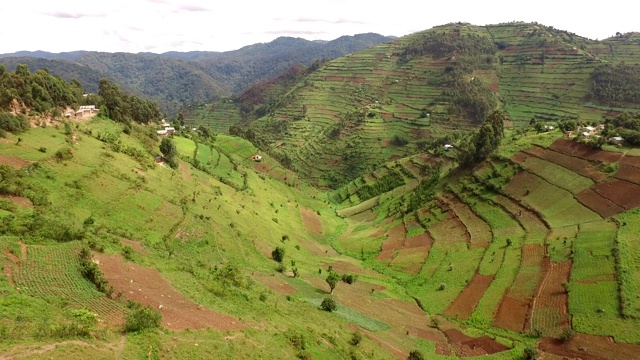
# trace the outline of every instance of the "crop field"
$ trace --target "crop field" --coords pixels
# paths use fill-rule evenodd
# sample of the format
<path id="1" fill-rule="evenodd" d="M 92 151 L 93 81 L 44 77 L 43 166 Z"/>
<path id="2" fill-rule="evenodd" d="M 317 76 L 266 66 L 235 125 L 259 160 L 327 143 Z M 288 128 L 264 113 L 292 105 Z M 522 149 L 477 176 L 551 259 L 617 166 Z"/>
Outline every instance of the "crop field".
<path id="1" fill-rule="evenodd" d="M 106 325 L 115 326 L 122 324 L 124 319 L 125 309 L 124 303 L 109 299 L 102 293 L 96 290 L 94 285 L 82 277 L 80 270 L 80 263 L 78 257 L 80 247 L 77 241 L 62 245 L 29 246 L 27 251 L 28 255 L 26 259 L 20 261 L 20 266 L 13 272 L 15 285 L 20 291 L 32 296 L 45 299 L 55 303 L 66 303 L 70 308 L 79 309 L 86 309 L 98 314 L 99 320 Z"/>

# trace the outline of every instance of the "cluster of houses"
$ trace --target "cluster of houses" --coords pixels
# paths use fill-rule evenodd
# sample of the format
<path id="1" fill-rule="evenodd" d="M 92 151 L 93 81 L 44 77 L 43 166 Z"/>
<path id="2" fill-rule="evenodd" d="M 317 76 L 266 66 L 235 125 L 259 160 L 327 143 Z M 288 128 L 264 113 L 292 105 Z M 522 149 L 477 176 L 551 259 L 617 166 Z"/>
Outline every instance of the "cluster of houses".
<path id="1" fill-rule="evenodd" d="M 75 113 L 70 112 L 66 112 L 65 115 L 66 119 L 72 117 L 70 116 L 81 117 L 98 114 L 97 113 L 99 112 L 99 108 L 98 110 L 95 105 L 83 105 L 85 106 L 80 106 L 75 112 Z"/>
<path id="2" fill-rule="evenodd" d="M 175 131 L 175 128 L 173 127 L 168 123 L 166 123 L 165 119 L 162 119 L 161 126 L 164 128 L 161 130 L 157 130 L 157 135 L 161 136 L 165 136 Z"/>
<path id="3" fill-rule="evenodd" d="M 584 137 L 586 139 L 597 139 L 601 137 L 601 133 L 605 128 L 605 124 L 599 124 L 595 126 L 577 126 L 575 131 L 565 131 L 564 135 L 569 138 L 572 138 L 580 136 Z M 624 143 L 624 139 L 619 136 L 615 136 L 608 139 L 607 138 L 607 142 L 614 145 L 619 145 Z"/>

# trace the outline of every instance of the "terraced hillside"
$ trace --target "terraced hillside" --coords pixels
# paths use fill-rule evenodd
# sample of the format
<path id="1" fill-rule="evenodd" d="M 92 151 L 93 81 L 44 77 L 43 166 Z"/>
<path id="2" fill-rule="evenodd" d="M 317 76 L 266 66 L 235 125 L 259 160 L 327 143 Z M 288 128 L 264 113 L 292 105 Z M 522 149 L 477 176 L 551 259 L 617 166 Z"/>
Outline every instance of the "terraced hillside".
<path id="1" fill-rule="evenodd" d="M 337 213 L 350 219 L 349 232 L 334 242 L 336 249 L 363 259 L 364 263 L 381 272 L 398 278 L 429 314 L 439 314 L 452 321 L 484 329 L 502 329 L 501 334 L 526 334 L 542 338 L 539 349 L 565 356 L 578 356 L 577 347 L 587 348 L 584 357 L 607 358 L 600 346 L 609 342 L 608 351 L 615 352 L 616 346 L 606 338 L 611 337 L 617 343 L 638 343 L 637 299 L 640 294 L 634 280 L 637 267 L 630 236 L 638 219 L 640 186 L 632 173 L 637 169 L 635 151 L 630 148 L 607 147 L 607 151 L 600 151 L 562 137 L 559 133 L 529 133 L 501 147 L 496 155 L 468 173 L 457 171 L 444 176 L 445 182 L 435 186 L 430 201 L 412 211 L 407 211 L 408 200 L 418 195 L 419 186 L 407 187 L 407 181 L 389 182 L 390 174 L 401 173 L 415 158 L 397 160 L 332 193 L 329 198 L 341 205 Z M 359 197 L 364 188 L 379 189 L 374 200 Z M 431 155 L 431 163 L 438 163 L 438 157 Z"/>
<path id="2" fill-rule="evenodd" d="M 332 187 L 343 185 L 383 162 L 416 153 L 418 148 L 453 131 L 463 132 L 474 127 L 482 121 L 487 111 L 497 106 L 507 111 L 510 119 L 508 125 L 522 127 L 533 121 L 577 120 L 586 122 L 599 121 L 603 115 L 638 108 L 633 102 L 610 102 L 593 95 L 594 73 L 604 65 L 621 63 L 636 64 L 640 56 L 640 47 L 633 33 L 601 41 L 593 41 L 568 32 L 533 23 L 509 23 L 482 27 L 460 23 L 441 26 L 383 44 L 328 62 L 290 87 L 266 114 L 251 125 L 251 134 L 246 137 L 315 184 Z M 222 121 L 216 129 L 223 128 L 226 122 Z"/>

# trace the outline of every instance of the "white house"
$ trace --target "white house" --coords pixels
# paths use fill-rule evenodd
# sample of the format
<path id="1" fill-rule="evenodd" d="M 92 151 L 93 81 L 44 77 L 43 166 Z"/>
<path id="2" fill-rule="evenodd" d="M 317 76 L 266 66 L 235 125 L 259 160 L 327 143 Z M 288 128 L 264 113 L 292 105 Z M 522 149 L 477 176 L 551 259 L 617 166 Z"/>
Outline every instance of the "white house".
<path id="1" fill-rule="evenodd" d="M 164 136 L 166 136 L 168 132 L 167 130 L 157 130 L 157 135 Z"/>
<path id="2" fill-rule="evenodd" d="M 444 147 L 444 149 L 448 151 L 449 150 L 453 149 L 454 147 L 455 146 L 448 144 L 446 144 L 442 147 Z"/>
<path id="3" fill-rule="evenodd" d="M 616 145 L 621 144 L 625 141 L 624 140 L 622 137 L 618 136 L 614 137 L 612 137 L 608 139 L 608 143 Z"/>

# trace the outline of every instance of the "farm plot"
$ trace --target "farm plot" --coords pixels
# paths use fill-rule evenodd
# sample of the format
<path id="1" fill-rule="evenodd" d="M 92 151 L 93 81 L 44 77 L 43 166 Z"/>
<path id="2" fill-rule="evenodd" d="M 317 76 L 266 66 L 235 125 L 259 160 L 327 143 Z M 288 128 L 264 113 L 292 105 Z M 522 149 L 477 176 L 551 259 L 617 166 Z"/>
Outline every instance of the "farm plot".
<path id="1" fill-rule="evenodd" d="M 468 285 L 464 289 L 448 307 L 444 312 L 444 314 L 461 320 L 467 320 L 473 312 L 487 289 L 495 277 L 492 275 L 483 275 L 475 273 Z"/>
<path id="2" fill-rule="evenodd" d="M 619 164 L 619 168 L 615 175 L 615 177 L 619 179 L 628 181 L 640 185 L 640 157 L 636 157 L 627 155 L 621 160 Z"/>
<path id="3" fill-rule="evenodd" d="M 108 298 L 102 293 L 96 290 L 95 286 L 81 276 L 79 257 L 80 244 L 76 242 L 71 242 L 66 244 L 43 246 L 37 246 L 33 245 L 28 247 L 28 259 L 21 259 L 19 267 L 15 267 L 13 273 L 15 284 L 23 293 L 51 301 L 59 301 L 68 302 L 72 308 L 85 308 L 98 314 L 100 320 L 111 326 L 117 326 L 122 324 L 125 312 L 124 304 Z"/>
<path id="4" fill-rule="evenodd" d="M 522 226 L 526 233 L 525 240 L 530 243 L 542 244 L 549 230 L 547 226 L 537 214 L 509 198 L 499 194 L 492 199 L 495 203 L 501 206 L 511 214 Z"/>
<path id="5" fill-rule="evenodd" d="M 596 181 L 600 181 L 607 177 L 607 174 L 599 171 L 598 167 L 594 166 L 590 161 L 561 153 L 551 149 L 538 146 L 525 150 L 524 153 L 546 160 L 563 167 L 578 174 Z"/>
<path id="6" fill-rule="evenodd" d="M 624 154 L 593 149 L 587 145 L 574 141 L 568 140 L 563 138 L 559 138 L 550 145 L 551 149 L 570 156 L 573 156 L 589 160 L 599 161 L 607 163 L 614 163 L 620 161 L 624 155 Z"/>
<path id="7" fill-rule="evenodd" d="M 604 198 L 609 200 L 615 204 L 627 210 L 636 208 L 636 207 L 640 206 L 640 185 L 614 178 L 606 181 L 601 182 L 594 186 L 593 190 Z"/>
<path id="8" fill-rule="evenodd" d="M 514 176 L 510 182 L 505 188 L 505 191 L 515 198 L 536 209 L 542 214 L 551 227 L 559 227 L 577 224 L 589 221 L 601 220 L 600 216 L 578 202 L 571 193 L 558 187 L 527 171 L 523 171 Z"/>
<path id="9" fill-rule="evenodd" d="M 638 238 L 640 231 L 640 215 L 636 211 L 628 212 L 617 217 L 619 223 L 621 224 L 618 231 L 618 244 L 620 260 L 620 265 L 617 275 L 621 284 L 621 310 L 624 315 L 636 318 L 640 318 L 640 248 L 637 244 Z"/>
<path id="10" fill-rule="evenodd" d="M 554 185 L 575 194 L 592 186 L 594 182 L 590 179 L 570 170 L 546 160 L 533 156 L 528 156 L 526 155 L 514 157 L 513 159 L 540 177 Z"/>
<path id="11" fill-rule="evenodd" d="M 393 259 L 395 252 L 401 248 L 404 242 L 405 238 L 405 229 L 404 224 L 400 224 L 393 228 L 387 232 L 387 238 L 382 245 L 380 254 L 375 258 L 378 260 L 389 260 Z"/>
<path id="12" fill-rule="evenodd" d="M 602 281 L 613 281 L 615 274 L 614 258 L 612 253 L 617 229 L 615 222 L 602 220 L 602 221 L 587 223 L 579 225 L 579 232 L 576 240 L 574 244 L 574 263 L 571 275 L 571 279 L 572 283 L 590 283 Z"/>
<path id="13" fill-rule="evenodd" d="M 558 263 L 552 262 L 547 257 L 543 261 L 543 274 L 537 290 L 536 295 L 532 303 L 529 329 L 540 331 L 542 335 L 557 337 L 561 335 L 563 329 L 570 327 L 570 320 L 568 314 L 568 296 L 563 284 L 568 283 L 572 264 L 570 261 Z"/>
<path id="14" fill-rule="evenodd" d="M 529 313 L 531 302 L 535 294 L 535 290 L 540 279 L 542 262 L 544 255 L 544 248 L 539 245 L 524 245 L 522 248 L 522 255 L 520 268 L 511 287 L 503 298 L 497 313 L 493 324 L 497 327 L 518 332 L 526 330 L 527 324 L 527 316 Z"/>
<path id="15" fill-rule="evenodd" d="M 448 206 L 458 215 L 458 217 L 468 230 L 470 237 L 470 248 L 488 247 L 493 237 L 490 226 L 477 215 L 465 204 L 460 201 L 455 195 L 449 194 L 443 195 L 443 199 L 447 202 Z"/>
<path id="16" fill-rule="evenodd" d="M 587 189 L 577 194 L 576 195 L 576 199 L 582 204 L 600 215 L 601 217 L 606 218 L 619 214 L 625 211 L 625 209 L 591 189 Z"/>
<path id="17" fill-rule="evenodd" d="M 390 263 L 391 266 L 401 271 L 409 273 L 414 275 L 419 273 L 425 260 L 428 258 L 431 247 L 433 244 L 433 240 L 428 232 L 408 238 L 406 238 L 401 249 Z"/>

